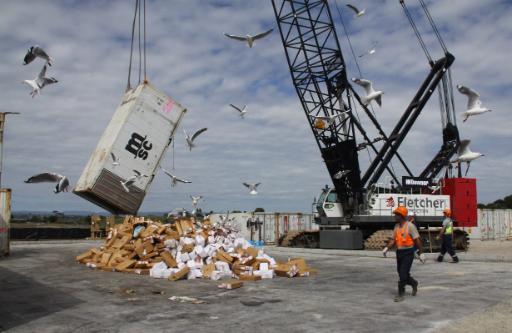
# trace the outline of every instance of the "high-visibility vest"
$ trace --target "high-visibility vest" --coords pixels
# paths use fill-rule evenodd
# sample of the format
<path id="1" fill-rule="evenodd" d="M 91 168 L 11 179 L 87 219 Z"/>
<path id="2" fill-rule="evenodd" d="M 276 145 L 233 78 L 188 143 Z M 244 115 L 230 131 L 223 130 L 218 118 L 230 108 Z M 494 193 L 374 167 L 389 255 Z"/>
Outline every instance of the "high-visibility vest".
<path id="1" fill-rule="evenodd" d="M 452 234 L 453 232 L 453 219 L 452 221 L 451 218 L 449 223 L 445 228 L 445 234 Z"/>
<path id="2" fill-rule="evenodd" d="M 408 229 L 409 222 L 406 222 L 400 229 L 400 227 L 396 230 L 395 237 L 395 241 L 397 248 L 410 248 L 414 246 L 414 242 L 412 238 L 409 234 Z"/>

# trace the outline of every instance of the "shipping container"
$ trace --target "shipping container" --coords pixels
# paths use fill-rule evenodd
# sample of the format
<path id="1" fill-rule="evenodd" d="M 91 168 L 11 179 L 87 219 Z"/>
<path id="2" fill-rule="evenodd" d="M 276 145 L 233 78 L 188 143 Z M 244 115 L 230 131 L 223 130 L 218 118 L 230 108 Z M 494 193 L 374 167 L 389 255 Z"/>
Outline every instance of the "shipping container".
<path id="1" fill-rule="evenodd" d="M 119 106 L 99 141 L 74 189 L 74 193 L 92 202 L 114 214 L 136 214 L 142 203 L 161 161 L 165 154 L 187 110 L 178 103 L 148 83 L 144 83 L 125 93 Z M 134 183 L 128 186 L 129 192 L 125 190 L 122 183 L 133 177 L 137 172 L 144 176 L 137 178 Z M 113 161 L 112 153 L 118 161 L 118 164 Z"/>
<path id="2" fill-rule="evenodd" d="M 482 240 L 512 240 L 512 209 L 478 209 L 478 229 L 473 238 L 478 238 Z"/>
<path id="3" fill-rule="evenodd" d="M 0 189 L 0 257 L 8 255 L 10 252 L 10 231 L 11 209 L 11 189 Z"/>
<path id="4" fill-rule="evenodd" d="M 259 213 L 230 213 L 229 218 L 233 226 L 240 231 L 240 236 L 250 240 L 252 231 L 252 239 L 256 241 L 262 241 L 266 244 L 276 244 L 278 239 L 289 231 L 319 230 L 319 226 L 314 223 L 314 214 L 290 213 L 257 212 Z M 247 226 L 247 222 L 252 216 L 260 222 L 258 228 L 251 228 Z M 212 223 L 216 223 L 221 221 L 220 215 L 226 217 L 226 214 L 213 214 L 209 216 Z"/>

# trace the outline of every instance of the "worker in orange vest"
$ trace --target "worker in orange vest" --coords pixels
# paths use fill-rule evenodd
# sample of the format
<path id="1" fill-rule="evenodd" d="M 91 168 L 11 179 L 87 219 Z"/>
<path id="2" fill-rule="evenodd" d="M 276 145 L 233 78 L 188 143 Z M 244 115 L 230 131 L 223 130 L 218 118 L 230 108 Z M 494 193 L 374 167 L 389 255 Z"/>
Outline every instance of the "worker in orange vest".
<path id="1" fill-rule="evenodd" d="M 416 296 L 418 288 L 418 282 L 411 276 L 410 271 L 415 255 L 416 248 L 418 248 L 420 260 L 424 263 L 425 258 L 422 252 L 422 244 L 419 233 L 415 225 L 407 218 L 408 214 L 408 209 L 404 206 L 398 206 L 393 212 L 395 218 L 396 224 L 394 228 L 393 237 L 383 250 L 383 254 L 385 257 L 390 247 L 396 245 L 397 249 L 396 253 L 397 271 L 399 275 L 398 288 L 398 293 L 394 300 L 396 302 L 404 301 L 405 286 L 409 284 L 412 288 L 412 295 Z"/>
<path id="2" fill-rule="evenodd" d="M 458 263 L 459 261 L 458 257 L 454 250 L 452 245 L 453 239 L 453 221 L 451 218 L 451 211 L 448 207 L 442 212 L 445 217 L 443 221 L 442 228 L 439 235 L 438 234 L 437 239 L 442 238 L 442 244 L 441 251 L 437 259 L 438 262 L 442 262 L 445 255 L 447 251 L 452 258 L 452 263 Z"/>

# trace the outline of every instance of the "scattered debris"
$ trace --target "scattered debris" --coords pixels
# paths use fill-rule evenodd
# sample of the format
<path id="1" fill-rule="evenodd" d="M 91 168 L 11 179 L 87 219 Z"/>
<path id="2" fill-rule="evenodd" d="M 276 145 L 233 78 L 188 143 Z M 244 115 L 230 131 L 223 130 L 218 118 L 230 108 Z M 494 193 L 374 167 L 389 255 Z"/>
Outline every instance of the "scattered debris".
<path id="1" fill-rule="evenodd" d="M 169 300 L 178 302 L 183 303 L 201 304 L 205 304 L 207 302 L 196 298 L 185 296 L 173 296 L 169 298 Z"/>
<path id="2" fill-rule="evenodd" d="M 177 220 L 174 224 L 167 224 L 130 216 L 125 218 L 124 223 L 113 226 L 104 245 L 99 248 L 93 248 L 76 257 L 77 261 L 91 268 L 107 271 L 113 271 L 143 275 L 174 281 L 201 278 L 213 280 L 234 279 L 220 285 L 219 288 L 233 289 L 243 286 L 242 281 L 256 281 L 264 279 L 272 279 L 275 275 L 286 277 L 302 277 L 314 274 L 315 270 L 308 267 L 304 259 L 300 258 L 290 259 L 286 262 L 278 262 L 262 250 L 252 247 L 250 243 L 239 235 L 237 230 L 228 223 L 217 223 L 213 226 L 208 219 L 197 225 L 193 218 Z"/>

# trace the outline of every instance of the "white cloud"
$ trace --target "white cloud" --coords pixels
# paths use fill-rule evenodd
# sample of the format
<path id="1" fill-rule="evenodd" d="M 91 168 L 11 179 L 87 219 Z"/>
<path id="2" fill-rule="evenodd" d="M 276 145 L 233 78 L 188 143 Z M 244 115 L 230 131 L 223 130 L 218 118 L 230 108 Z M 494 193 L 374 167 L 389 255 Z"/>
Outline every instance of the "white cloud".
<path id="1" fill-rule="evenodd" d="M 193 181 L 191 185 L 180 185 L 171 189 L 164 174 L 157 175 L 141 210 L 169 210 L 175 207 L 190 207 L 189 194 L 202 194 L 206 197 L 203 208 L 216 210 L 264 208 L 279 211 L 309 211 L 312 198 L 330 181 L 305 116 L 292 85 L 271 4 L 267 1 L 183 1 L 150 1 L 148 9 L 148 75 L 151 82 L 188 108 L 183 124 L 185 129 L 210 128 L 199 140 L 198 148 L 188 153 L 181 135 L 176 138 L 174 157 L 177 174 Z M 100 210 L 73 194 L 53 195 L 50 186 L 23 184 L 23 179 L 44 169 L 65 173 L 76 181 L 121 98 L 126 85 L 132 5 L 125 1 L 3 1 L 0 17 L 0 51 L 2 55 L 0 88 L 4 111 L 19 111 L 22 115 L 9 117 L 5 137 L 3 186 L 13 188 L 13 210 Z M 487 155 L 472 166 L 470 173 L 479 179 L 479 197 L 482 202 L 491 201 L 509 194 L 512 177 L 508 171 L 512 120 L 507 109 L 512 80 L 512 68 L 508 65 L 512 32 L 512 6 L 505 1 L 478 1 L 455 0 L 429 2 L 432 14 L 439 26 L 450 51 L 457 57 L 452 70 L 455 82 L 473 87 L 481 93 L 482 99 L 495 112 L 458 124 L 462 137 L 473 139 L 472 148 Z M 357 54 L 364 52 L 374 39 L 379 42 L 376 54 L 359 60 L 364 74 L 385 92 L 382 109 L 374 109 L 388 134 L 428 72 L 428 64 L 397 1 L 365 1 L 367 15 L 357 19 L 343 12 Z M 421 169 L 441 144 L 441 130 L 437 100 L 435 95 L 400 150 L 416 172 Z M 22 58 L 28 46 L 36 43 L 44 47 L 55 59 L 55 65 L 47 71 L 60 82 L 46 88 L 32 100 L 21 80 L 37 75 L 41 62 L 21 66 Z M 272 25 L 276 31 L 252 49 L 224 37 L 222 32 L 251 33 L 263 30 Z M 349 76 L 358 76 L 337 15 L 333 10 L 341 45 L 349 67 Z M 242 181 L 262 182 L 260 194 L 256 197 L 248 196 Z M 247 104 L 250 112 L 245 120 L 240 120 L 228 103 Z M 465 97 L 455 93 L 457 114 L 465 109 Z M 170 151 L 164 163 L 168 169 L 173 163 Z M 360 156 L 362 168 L 368 163 L 366 154 Z M 435 46 L 430 37 L 427 44 Z"/>

